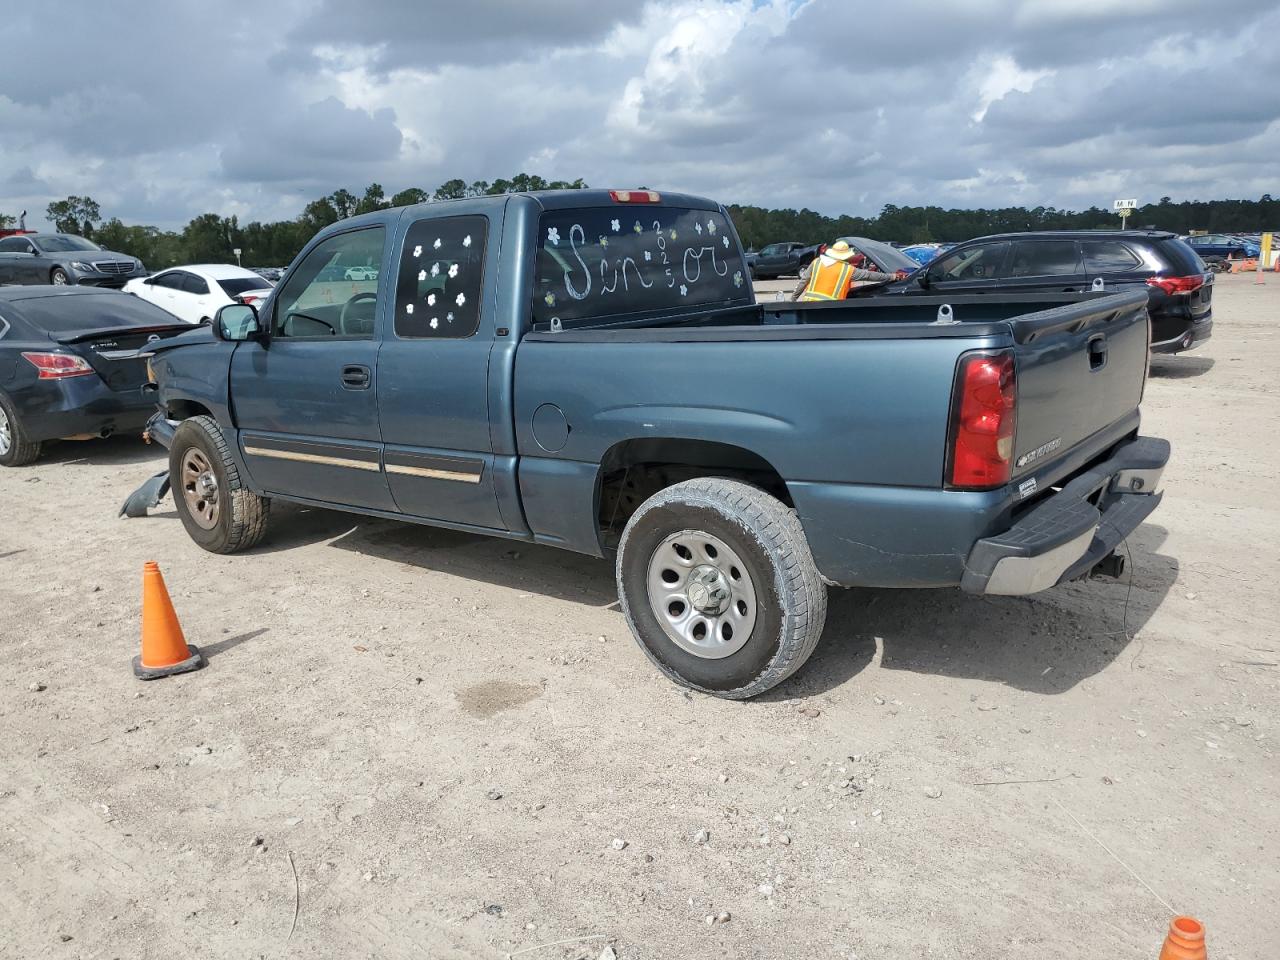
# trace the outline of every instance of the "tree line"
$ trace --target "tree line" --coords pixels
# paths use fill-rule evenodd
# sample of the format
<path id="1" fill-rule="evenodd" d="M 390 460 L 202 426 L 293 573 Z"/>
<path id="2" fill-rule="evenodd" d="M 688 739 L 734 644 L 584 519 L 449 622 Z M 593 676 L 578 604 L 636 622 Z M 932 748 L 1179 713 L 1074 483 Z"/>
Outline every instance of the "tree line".
<path id="1" fill-rule="evenodd" d="M 72 196 L 49 204 L 45 214 L 59 232 L 81 234 L 106 248 L 135 256 L 154 269 L 181 263 L 235 262 L 234 249 L 239 248 L 244 266 L 280 266 L 289 263 L 318 230 L 343 218 L 386 208 L 426 202 L 547 189 L 584 189 L 585 181 L 551 181 L 521 172 L 512 178 L 487 181 L 448 180 L 431 192 L 412 186 L 387 197 L 382 184 L 372 183 L 359 195 L 343 188 L 309 202 L 294 220 L 240 223 L 237 217 L 206 213 L 193 218 L 181 231 L 166 231 L 153 226 L 126 224 L 116 217 L 104 220 L 99 204 L 89 197 Z M 746 247 L 756 249 L 777 241 L 825 242 L 841 236 L 858 236 L 905 243 L 956 242 L 992 233 L 1044 230 L 1117 228 L 1120 220 L 1113 212 L 1095 206 L 1079 212 L 1043 206 L 967 209 L 885 205 L 875 217 L 830 217 L 808 209 L 773 209 L 733 204 L 727 207 Z M 1173 201 L 1169 196 L 1134 210 L 1129 226 L 1174 231 L 1246 232 L 1280 228 L 1280 203 L 1267 194 L 1256 200 Z M 16 218 L 0 213 L 0 228 L 12 227 Z"/>

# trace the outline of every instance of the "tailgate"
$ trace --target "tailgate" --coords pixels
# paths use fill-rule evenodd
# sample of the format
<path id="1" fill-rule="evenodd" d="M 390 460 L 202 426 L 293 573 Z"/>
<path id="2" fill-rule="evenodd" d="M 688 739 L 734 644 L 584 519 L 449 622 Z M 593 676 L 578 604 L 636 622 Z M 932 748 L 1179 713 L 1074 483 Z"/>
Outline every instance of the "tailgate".
<path id="1" fill-rule="evenodd" d="M 102 379 L 112 390 L 123 391 L 135 390 L 147 381 L 145 365 L 149 347 L 157 342 L 192 330 L 191 325 L 185 323 L 150 327 L 136 325 L 122 328 L 80 331 L 51 335 L 52 339 L 73 351 L 89 362 Z"/>
<path id="2" fill-rule="evenodd" d="M 1140 404 L 1147 370 L 1149 329 L 1146 290 L 1136 290 L 1043 311 L 1010 320 L 1016 345 L 1017 409 L 1013 477 L 1017 479 L 1055 459 L 1134 412 Z"/>

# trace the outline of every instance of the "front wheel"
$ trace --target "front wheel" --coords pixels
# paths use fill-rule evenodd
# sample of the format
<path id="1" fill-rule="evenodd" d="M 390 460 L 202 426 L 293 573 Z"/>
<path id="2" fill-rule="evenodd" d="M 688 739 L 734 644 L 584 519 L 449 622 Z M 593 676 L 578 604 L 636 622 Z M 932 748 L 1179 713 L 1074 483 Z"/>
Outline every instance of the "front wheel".
<path id="1" fill-rule="evenodd" d="M 61 267 L 56 267 L 51 271 L 50 278 L 51 285 L 67 285 L 69 282 L 69 276 Z"/>
<path id="2" fill-rule="evenodd" d="M 725 699 L 747 699 L 771 689 L 799 669 L 815 649 L 825 624 L 827 594 L 795 512 L 765 492 L 746 483 L 720 478 L 700 478 L 669 486 L 643 503 L 628 522 L 618 547 L 617 576 L 620 602 L 631 630 L 646 654 L 664 674 L 677 682 Z"/>
<path id="3" fill-rule="evenodd" d="M 258 496 L 244 486 L 228 444 L 218 424 L 212 417 L 201 415 L 184 421 L 178 428 L 170 445 L 170 483 L 176 508 L 184 527 L 195 542 L 210 552 L 226 554 L 248 549 L 257 544 L 265 532 L 270 504 L 269 499 Z"/>

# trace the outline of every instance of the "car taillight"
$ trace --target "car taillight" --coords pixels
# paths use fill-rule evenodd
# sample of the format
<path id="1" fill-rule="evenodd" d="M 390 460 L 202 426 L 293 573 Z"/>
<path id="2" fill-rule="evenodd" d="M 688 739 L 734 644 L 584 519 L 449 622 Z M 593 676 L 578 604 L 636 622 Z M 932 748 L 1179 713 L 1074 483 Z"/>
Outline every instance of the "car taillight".
<path id="1" fill-rule="evenodd" d="M 254 293 L 242 293 L 236 297 L 237 301 L 246 305 L 251 304 L 258 300 L 263 298 L 266 294 Z"/>
<path id="2" fill-rule="evenodd" d="M 968 489 L 988 489 L 1006 484 L 1010 478 L 1016 420 L 1016 382 L 1014 358 L 1011 351 L 996 353 L 977 353 L 963 356 L 959 365 L 952 407 L 949 483 L 952 487 Z"/>
<path id="3" fill-rule="evenodd" d="M 1188 295 L 1203 286 L 1205 281 L 1203 273 L 1185 276 L 1167 277 L 1151 277 L 1146 280 L 1147 284 L 1158 288 L 1170 296 L 1181 295 Z"/>
<path id="4" fill-rule="evenodd" d="M 59 353 L 23 352 L 21 356 L 38 369 L 38 379 L 43 380 L 68 378 L 93 374 L 94 370 L 88 362 L 79 356 Z"/>
<path id="5" fill-rule="evenodd" d="M 610 190 L 611 199 L 619 203 L 661 203 L 661 198 L 659 192 L 644 190 Z"/>

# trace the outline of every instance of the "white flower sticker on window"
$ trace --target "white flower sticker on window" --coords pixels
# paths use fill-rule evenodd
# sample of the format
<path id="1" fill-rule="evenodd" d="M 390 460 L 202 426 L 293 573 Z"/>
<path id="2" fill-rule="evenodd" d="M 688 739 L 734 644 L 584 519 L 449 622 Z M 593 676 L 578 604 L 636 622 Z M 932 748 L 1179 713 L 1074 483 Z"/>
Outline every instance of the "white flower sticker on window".
<path id="1" fill-rule="evenodd" d="M 430 321 L 430 325 L 431 329 L 437 329 L 439 324 L 438 317 L 433 317 Z"/>
<path id="2" fill-rule="evenodd" d="M 644 258 L 646 262 L 651 261 L 652 257 L 650 251 L 646 250 L 644 253 Z"/>
<path id="3" fill-rule="evenodd" d="M 432 264 L 430 272 L 430 276 L 434 277 L 438 276 L 440 272 L 440 266 L 438 262 Z"/>
<path id="4" fill-rule="evenodd" d="M 632 229 L 634 233 L 639 234 L 643 233 L 643 227 L 641 223 L 637 220 L 634 224 Z"/>
<path id="5" fill-rule="evenodd" d="M 459 267 L 456 262 L 449 267 L 448 272 L 448 276 L 451 278 L 456 278 L 459 271 Z"/>
<path id="6" fill-rule="evenodd" d="M 557 227 L 549 227 L 547 234 L 547 241 L 554 245 L 558 245 L 560 241 L 560 236 Z"/>
<path id="7" fill-rule="evenodd" d="M 728 249 L 730 245 L 730 241 L 728 235 L 723 235 L 721 239 L 722 239 L 722 244 L 724 248 Z"/>
<path id="8" fill-rule="evenodd" d="M 611 219 L 611 229 L 616 233 L 620 232 L 620 221 L 617 219 Z"/>
<path id="9" fill-rule="evenodd" d="M 406 314 L 413 314 L 414 310 L 414 305 L 411 303 L 405 305 Z"/>
<path id="10" fill-rule="evenodd" d="M 464 293 L 459 293 L 455 300 L 456 305 L 460 307 L 465 304 L 466 298 Z"/>
<path id="11" fill-rule="evenodd" d="M 707 230 L 709 234 L 713 235 L 717 232 L 717 228 L 714 220 L 707 220 Z"/>
<path id="12" fill-rule="evenodd" d="M 426 301 L 428 306 L 434 306 L 436 302 L 436 294 L 433 292 L 427 295 Z"/>
<path id="13" fill-rule="evenodd" d="M 695 223 L 695 229 L 697 233 L 698 233 L 700 237 L 703 231 L 702 224 L 701 226 L 701 222 Z"/>
<path id="14" fill-rule="evenodd" d="M 548 307 L 554 307 L 556 304 L 556 298 L 554 292 L 549 292 L 544 296 L 544 301 Z"/>
<path id="15" fill-rule="evenodd" d="M 735 287 L 740 287 L 742 283 L 742 273 L 739 271 L 735 272 L 732 279 Z"/>
<path id="16" fill-rule="evenodd" d="M 678 236 L 677 232 L 674 228 L 669 230 L 669 236 L 672 241 L 676 240 Z"/>
<path id="17" fill-rule="evenodd" d="M 603 248 L 607 248 L 609 244 L 609 239 L 605 236 L 601 236 L 599 239 L 600 246 Z"/>
<path id="18" fill-rule="evenodd" d="M 420 256 L 422 251 L 421 245 L 416 245 L 413 251 L 412 255 L 416 258 Z"/>
<path id="19" fill-rule="evenodd" d="M 442 247 L 442 240 L 437 237 L 433 244 L 433 249 L 438 250 Z"/>
<path id="20" fill-rule="evenodd" d="M 420 270 L 417 278 L 419 282 L 425 281 L 427 274 L 425 269 Z"/>
<path id="21" fill-rule="evenodd" d="M 688 287 L 684 284 L 680 284 L 679 291 L 681 296 L 686 296 L 688 291 Z"/>
<path id="22" fill-rule="evenodd" d="M 469 248 L 472 244 L 472 239 L 470 235 L 467 235 L 463 241 L 463 248 Z"/>
<path id="23" fill-rule="evenodd" d="M 454 320 L 454 312 L 448 312 L 446 316 L 446 320 L 451 324 Z"/>

